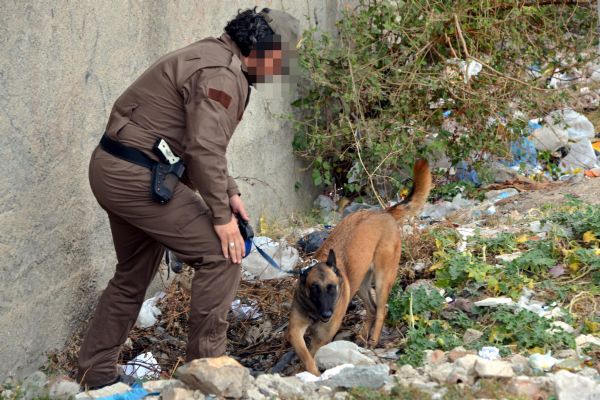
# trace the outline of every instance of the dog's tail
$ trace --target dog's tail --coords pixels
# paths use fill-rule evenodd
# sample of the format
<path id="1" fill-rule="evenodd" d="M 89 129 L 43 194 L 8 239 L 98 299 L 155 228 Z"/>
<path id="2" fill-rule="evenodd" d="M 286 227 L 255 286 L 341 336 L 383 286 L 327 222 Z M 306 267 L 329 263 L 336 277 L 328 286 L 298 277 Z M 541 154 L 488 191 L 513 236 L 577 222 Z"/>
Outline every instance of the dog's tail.
<path id="1" fill-rule="evenodd" d="M 432 179 L 430 170 L 427 161 L 421 159 L 416 162 L 414 166 L 413 177 L 413 187 L 411 192 L 406 199 L 399 203 L 386 209 L 385 211 L 389 213 L 397 220 L 410 216 L 415 215 L 421 210 L 426 201 L 432 186 Z"/>

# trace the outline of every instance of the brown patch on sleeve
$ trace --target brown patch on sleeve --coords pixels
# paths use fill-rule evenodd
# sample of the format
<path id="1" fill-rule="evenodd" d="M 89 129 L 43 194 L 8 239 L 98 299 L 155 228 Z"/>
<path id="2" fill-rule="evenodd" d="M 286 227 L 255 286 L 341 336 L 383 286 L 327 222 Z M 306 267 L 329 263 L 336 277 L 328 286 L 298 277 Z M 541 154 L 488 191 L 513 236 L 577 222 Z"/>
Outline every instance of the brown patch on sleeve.
<path id="1" fill-rule="evenodd" d="M 209 98 L 218 102 L 223 105 L 226 109 L 228 109 L 231 102 L 232 97 L 223 91 L 217 89 L 211 88 L 209 88 L 208 95 Z"/>

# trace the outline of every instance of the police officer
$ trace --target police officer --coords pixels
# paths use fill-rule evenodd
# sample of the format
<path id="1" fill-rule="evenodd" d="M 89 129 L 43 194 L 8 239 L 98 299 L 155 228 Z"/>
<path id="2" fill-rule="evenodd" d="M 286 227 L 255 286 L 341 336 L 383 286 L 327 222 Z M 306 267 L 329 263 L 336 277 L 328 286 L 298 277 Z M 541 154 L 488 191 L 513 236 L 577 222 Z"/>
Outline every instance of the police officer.
<path id="1" fill-rule="evenodd" d="M 99 204 L 107 212 L 118 262 L 115 273 L 101 297 L 80 350 L 78 378 L 81 384 L 91 388 L 101 387 L 119 381 L 117 362 L 119 352 L 138 316 L 146 291 L 158 268 L 166 247 L 171 249 L 179 259 L 194 267 L 186 354 L 187 362 L 196 358 L 222 356 L 225 352 L 227 322 L 226 318 L 239 283 L 244 246 L 234 213 L 247 220 L 248 216 L 234 180 L 228 175 L 226 155 L 227 146 L 249 100 L 249 83 L 268 81 L 270 76 L 283 73 L 287 52 L 298 42 L 298 21 L 287 13 L 270 9 L 250 9 L 240 13 L 228 23 L 222 36 L 202 40 L 164 56 L 144 72 L 114 103 L 101 144 L 92 154 L 89 170 L 91 188 Z M 161 138 L 185 167 L 185 173 L 172 189 L 171 199 L 165 204 L 159 204 L 150 196 L 151 165 L 162 160 L 152 148 Z"/>

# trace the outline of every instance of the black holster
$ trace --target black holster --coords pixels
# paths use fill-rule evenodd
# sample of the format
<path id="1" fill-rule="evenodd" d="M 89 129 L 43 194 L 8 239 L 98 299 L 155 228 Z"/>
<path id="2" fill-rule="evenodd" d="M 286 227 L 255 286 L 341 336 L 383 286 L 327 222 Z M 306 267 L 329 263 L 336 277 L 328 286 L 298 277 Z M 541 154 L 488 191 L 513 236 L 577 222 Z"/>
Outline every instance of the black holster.
<path id="1" fill-rule="evenodd" d="M 185 170 L 185 168 L 182 162 L 174 164 L 155 163 L 152 168 L 151 185 L 151 191 L 153 200 L 161 204 L 165 204 L 169 202 L 173 195 L 175 187 Z"/>

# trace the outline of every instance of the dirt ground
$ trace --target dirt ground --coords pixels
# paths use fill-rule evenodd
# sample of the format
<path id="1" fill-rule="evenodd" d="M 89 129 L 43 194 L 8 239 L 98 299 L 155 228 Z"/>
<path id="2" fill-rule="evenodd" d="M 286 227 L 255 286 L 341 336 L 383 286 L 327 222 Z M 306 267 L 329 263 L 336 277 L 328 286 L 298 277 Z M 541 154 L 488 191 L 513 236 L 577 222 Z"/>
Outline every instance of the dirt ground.
<path id="1" fill-rule="evenodd" d="M 600 203 L 600 178 L 583 178 L 577 182 L 573 182 L 555 183 L 546 189 L 526 191 L 519 193 L 519 195 L 509 198 L 501 202 L 497 207 L 498 211 L 502 213 L 507 213 L 514 210 L 525 213 L 532 209 L 536 209 L 545 204 L 559 204 L 565 200 L 565 196 L 570 195 L 574 196 L 585 202 L 592 204 L 596 204 Z"/>

